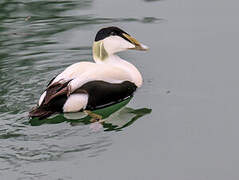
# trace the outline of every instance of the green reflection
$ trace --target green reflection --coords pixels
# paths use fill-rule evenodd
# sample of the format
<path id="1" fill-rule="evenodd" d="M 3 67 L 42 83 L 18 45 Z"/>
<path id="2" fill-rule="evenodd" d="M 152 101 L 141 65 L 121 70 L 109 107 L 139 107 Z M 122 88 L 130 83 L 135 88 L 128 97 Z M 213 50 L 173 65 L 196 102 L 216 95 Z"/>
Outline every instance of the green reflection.
<path id="1" fill-rule="evenodd" d="M 134 108 L 125 107 L 129 102 L 132 98 L 133 97 L 131 97 L 117 104 L 101 109 L 93 111 L 95 113 L 102 116 L 102 118 L 104 121 L 103 126 L 105 129 L 105 131 L 117 131 L 122 129 L 132 124 L 138 119 L 143 116 L 147 114 L 151 113 L 152 110 L 147 108 L 133 109 Z M 80 113 L 73 113 L 59 114 L 53 117 L 51 117 L 47 119 L 39 120 L 38 118 L 34 118 L 29 121 L 29 123 L 33 126 L 39 126 L 43 124 L 55 124 L 64 122 L 68 122 L 73 126 L 90 124 L 91 117 L 82 112 L 78 112 Z"/>

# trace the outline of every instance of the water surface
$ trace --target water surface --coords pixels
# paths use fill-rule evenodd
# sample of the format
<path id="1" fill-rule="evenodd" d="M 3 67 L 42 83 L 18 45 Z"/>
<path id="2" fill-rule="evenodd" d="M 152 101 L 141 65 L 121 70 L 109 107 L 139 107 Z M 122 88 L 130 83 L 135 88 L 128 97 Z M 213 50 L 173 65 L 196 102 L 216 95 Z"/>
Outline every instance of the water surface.
<path id="1" fill-rule="evenodd" d="M 212 180 L 239 179 L 238 166 L 239 161 L 238 154 L 239 146 L 237 142 L 239 136 L 238 125 L 239 90 L 238 79 L 238 37 L 239 27 L 237 21 L 239 13 L 237 8 L 239 4 L 234 1 L 201 1 L 193 2 L 189 0 L 178 1 L 158 0 L 107 1 L 79 0 L 56 1 L 52 0 L 0 0 L 0 100 L 0 171 L 1 179 L 70 179 L 120 179 L 139 180 L 152 179 L 203 180 L 208 179 Z M 71 64 L 81 61 L 92 61 L 91 52 L 91 46 L 96 32 L 102 27 L 115 25 L 120 27 L 151 48 L 148 53 L 132 51 L 120 53 L 121 56 L 136 65 L 144 77 L 143 87 L 138 90 L 132 100 L 124 104 L 105 111 L 107 123 L 102 127 L 92 125 L 86 117 L 82 116 L 81 120 L 61 115 L 52 120 L 42 121 L 29 121 L 28 112 L 35 104 L 49 80 Z"/>

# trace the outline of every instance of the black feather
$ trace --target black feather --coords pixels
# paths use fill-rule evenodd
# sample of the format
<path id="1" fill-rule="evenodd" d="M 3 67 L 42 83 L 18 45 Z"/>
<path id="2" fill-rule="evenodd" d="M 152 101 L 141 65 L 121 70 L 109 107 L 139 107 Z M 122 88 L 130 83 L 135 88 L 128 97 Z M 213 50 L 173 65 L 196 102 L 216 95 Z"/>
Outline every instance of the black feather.
<path id="1" fill-rule="evenodd" d="M 92 110 L 97 109 L 113 104 L 117 103 L 121 101 L 130 96 L 132 96 L 137 87 L 134 83 L 127 81 L 122 82 L 124 83 L 110 83 L 102 81 L 92 81 L 85 84 L 80 88 L 78 89 L 83 90 L 84 90 L 88 93 L 89 97 L 87 107 L 86 109 L 88 109 Z"/>
<path id="2" fill-rule="evenodd" d="M 94 110 L 105 107 L 120 102 L 133 95 L 133 94 L 137 87 L 135 84 L 128 81 L 125 81 L 121 83 L 110 83 L 102 81 L 92 81 L 85 84 L 71 94 L 88 94 L 89 97 L 86 109 L 90 110 Z M 55 113 L 63 112 L 63 107 L 67 99 L 67 92 L 65 89 L 69 82 L 63 84 L 55 83 L 48 87 L 47 92 L 51 94 L 47 94 L 41 105 L 30 111 L 29 116 L 33 118 L 33 117 L 37 117 L 40 119 L 46 118 Z M 55 96 L 53 95 L 58 94 Z"/>
<path id="3" fill-rule="evenodd" d="M 127 34 L 130 35 L 121 29 L 117 27 L 113 26 L 111 27 L 103 28 L 97 32 L 95 39 L 95 41 L 98 41 L 106 38 L 110 36 L 119 36 L 123 38 L 131 43 L 132 42 L 123 35 L 123 34 Z"/>

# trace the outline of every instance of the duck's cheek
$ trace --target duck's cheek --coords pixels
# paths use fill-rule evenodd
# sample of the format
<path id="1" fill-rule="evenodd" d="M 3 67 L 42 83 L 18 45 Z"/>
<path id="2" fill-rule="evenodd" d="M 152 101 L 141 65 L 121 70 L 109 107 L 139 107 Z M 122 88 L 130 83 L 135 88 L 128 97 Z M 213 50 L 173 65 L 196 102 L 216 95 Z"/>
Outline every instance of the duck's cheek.
<path id="1" fill-rule="evenodd" d="M 112 54 L 122 51 L 129 49 L 136 47 L 135 46 L 121 37 L 119 36 L 112 36 L 105 38 L 103 41 L 103 43 L 104 47 L 108 54 Z"/>

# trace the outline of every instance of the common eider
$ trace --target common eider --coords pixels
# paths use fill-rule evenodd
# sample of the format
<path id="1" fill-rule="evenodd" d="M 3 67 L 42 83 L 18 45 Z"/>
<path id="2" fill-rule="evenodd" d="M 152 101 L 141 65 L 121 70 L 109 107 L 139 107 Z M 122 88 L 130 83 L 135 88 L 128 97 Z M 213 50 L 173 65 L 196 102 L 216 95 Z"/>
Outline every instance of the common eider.
<path id="1" fill-rule="evenodd" d="M 136 67 L 132 64 L 120 58 L 116 53 L 130 49 L 141 50 L 146 50 L 149 48 L 142 44 L 132 37 L 129 34 L 117 27 L 108 27 L 100 29 L 96 35 L 92 50 L 93 52 L 93 58 L 95 62 L 79 62 L 71 65 L 49 82 L 46 89 L 40 97 L 37 107 L 30 111 L 29 116 L 32 117 L 37 117 L 41 119 L 46 118 L 55 113 L 64 112 L 76 112 L 84 110 L 88 112 L 114 104 L 124 100 L 132 96 L 136 89 L 142 85 L 142 76 Z"/>

